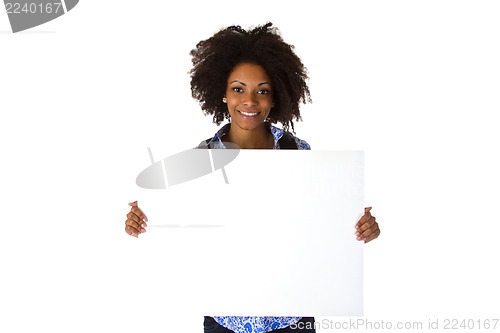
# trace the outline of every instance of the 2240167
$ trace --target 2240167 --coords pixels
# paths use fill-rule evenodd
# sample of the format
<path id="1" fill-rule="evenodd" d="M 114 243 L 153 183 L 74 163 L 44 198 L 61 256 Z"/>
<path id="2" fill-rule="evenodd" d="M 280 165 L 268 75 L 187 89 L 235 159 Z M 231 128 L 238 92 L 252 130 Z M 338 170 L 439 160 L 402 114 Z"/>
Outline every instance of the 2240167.
<path id="1" fill-rule="evenodd" d="M 492 319 L 476 320 L 472 319 L 466 320 L 467 319 L 462 320 L 454 319 L 445 319 L 443 329 L 465 329 L 469 330 L 478 329 L 496 329 L 499 319 Z"/>
<path id="2" fill-rule="evenodd" d="M 62 3 L 27 3 L 23 4 L 17 3 L 6 3 L 6 14 L 18 14 L 22 13 L 39 14 L 45 13 L 49 14 L 54 13 L 58 13 L 62 8 Z"/>

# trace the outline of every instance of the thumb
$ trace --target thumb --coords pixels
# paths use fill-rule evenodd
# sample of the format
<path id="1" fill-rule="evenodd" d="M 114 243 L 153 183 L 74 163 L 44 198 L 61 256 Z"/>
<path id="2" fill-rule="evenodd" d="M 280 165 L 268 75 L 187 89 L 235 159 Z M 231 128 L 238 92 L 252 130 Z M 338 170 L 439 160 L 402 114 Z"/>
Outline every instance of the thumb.
<path id="1" fill-rule="evenodd" d="M 373 207 L 366 207 L 365 210 L 365 214 L 371 213 L 370 212 L 372 208 Z"/>
<path id="2" fill-rule="evenodd" d="M 128 205 L 133 206 L 137 206 L 137 204 L 138 206 L 137 201 L 132 202 L 128 203 Z"/>

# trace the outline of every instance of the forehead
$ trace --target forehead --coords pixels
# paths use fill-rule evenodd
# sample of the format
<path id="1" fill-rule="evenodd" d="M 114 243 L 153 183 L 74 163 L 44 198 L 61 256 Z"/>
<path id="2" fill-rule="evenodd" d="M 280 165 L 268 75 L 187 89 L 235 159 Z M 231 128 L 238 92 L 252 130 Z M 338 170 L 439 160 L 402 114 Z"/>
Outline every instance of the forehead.
<path id="1" fill-rule="evenodd" d="M 234 67 L 231 73 L 230 73 L 228 81 L 230 82 L 235 79 L 254 81 L 261 81 L 258 83 L 265 81 L 270 81 L 270 77 L 266 71 L 263 67 L 257 64 L 249 63 L 240 63 Z"/>

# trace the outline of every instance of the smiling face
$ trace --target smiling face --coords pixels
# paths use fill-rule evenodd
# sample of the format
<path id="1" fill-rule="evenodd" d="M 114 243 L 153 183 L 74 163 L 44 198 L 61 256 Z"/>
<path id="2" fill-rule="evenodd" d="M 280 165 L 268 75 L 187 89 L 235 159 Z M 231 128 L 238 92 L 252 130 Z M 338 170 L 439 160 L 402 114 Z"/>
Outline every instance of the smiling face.
<path id="1" fill-rule="evenodd" d="M 271 110 L 273 98 L 273 91 L 271 83 L 271 79 L 263 67 L 259 65 L 251 63 L 242 63 L 235 66 L 229 76 L 227 82 L 226 95 L 228 111 L 231 117 L 231 123 L 244 130 L 252 130 L 263 126 Z"/>

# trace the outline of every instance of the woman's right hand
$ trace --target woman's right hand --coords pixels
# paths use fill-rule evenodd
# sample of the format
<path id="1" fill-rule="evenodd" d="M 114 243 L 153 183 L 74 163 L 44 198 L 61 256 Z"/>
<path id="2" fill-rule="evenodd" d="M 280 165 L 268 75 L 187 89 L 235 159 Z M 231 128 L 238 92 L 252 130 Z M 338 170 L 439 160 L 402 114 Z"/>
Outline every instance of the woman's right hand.
<path id="1" fill-rule="evenodd" d="M 128 234 L 137 238 L 140 233 L 146 232 L 146 227 L 147 227 L 146 223 L 148 220 L 146 216 L 138 206 L 137 201 L 129 203 L 129 205 L 132 206 L 130 212 L 126 215 L 127 219 L 125 222 L 125 230 Z"/>

